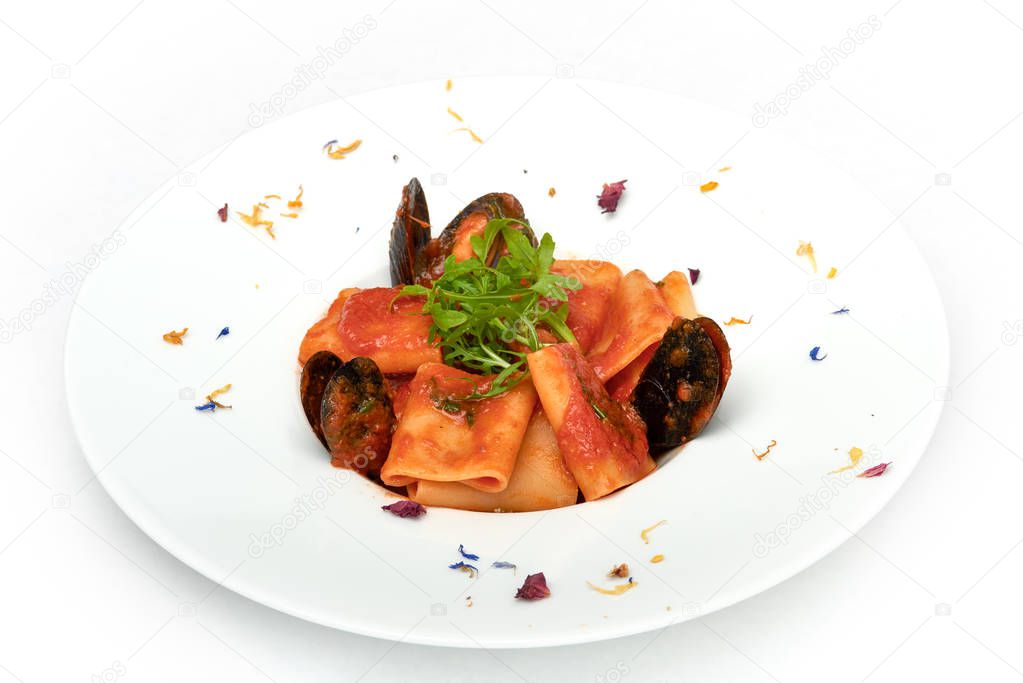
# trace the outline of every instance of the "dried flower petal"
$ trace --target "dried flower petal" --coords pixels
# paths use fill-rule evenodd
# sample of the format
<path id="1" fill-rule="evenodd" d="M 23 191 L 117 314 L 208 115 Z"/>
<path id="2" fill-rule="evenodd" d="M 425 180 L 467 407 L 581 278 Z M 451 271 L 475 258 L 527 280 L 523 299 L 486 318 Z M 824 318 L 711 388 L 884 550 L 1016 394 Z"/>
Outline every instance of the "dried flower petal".
<path id="1" fill-rule="evenodd" d="M 276 194 L 266 194 L 268 195 L 264 195 L 264 199 L 272 199 L 281 200 L 282 198 L 280 195 Z"/>
<path id="2" fill-rule="evenodd" d="M 228 218 L 228 205 L 226 202 L 223 207 L 217 210 L 217 214 L 221 222 L 227 222 Z"/>
<path id="3" fill-rule="evenodd" d="M 831 267 L 827 275 L 827 279 L 833 279 L 837 276 L 838 271 L 836 267 Z"/>
<path id="4" fill-rule="evenodd" d="M 732 167 L 730 166 L 725 166 L 717 170 L 719 170 L 719 172 L 725 172 L 730 171 Z"/>
<path id="5" fill-rule="evenodd" d="M 625 578 L 629 576 L 629 567 L 625 562 L 614 567 L 608 572 L 607 576 L 610 577 Z"/>
<path id="6" fill-rule="evenodd" d="M 389 505 L 382 506 L 381 509 L 386 510 L 399 517 L 405 518 L 412 517 L 418 517 L 426 513 L 426 508 L 418 502 L 403 499 Z"/>
<path id="7" fill-rule="evenodd" d="M 650 561 L 652 563 L 659 563 L 663 561 L 664 559 L 664 555 L 662 554 L 657 554 L 652 557 Z"/>
<path id="8" fill-rule="evenodd" d="M 688 268 L 689 273 L 692 286 L 696 284 L 699 278 L 701 273 L 700 269 Z"/>
<path id="9" fill-rule="evenodd" d="M 304 192 L 304 186 L 300 184 L 298 193 L 294 199 L 288 201 L 287 206 L 289 208 L 303 208 L 303 203 L 302 199 Z"/>
<path id="10" fill-rule="evenodd" d="M 451 91 L 452 87 L 452 80 L 448 79 L 446 82 L 445 90 L 447 91 Z"/>
<path id="11" fill-rule="evenodd" d="M 551 593 L 547 585 L 546 579 L 543 572 L 528 575 L 523 584 L 516 593 L 515 598 L 527 600 L 536 600 L 549 597 Z"/>
<path id="12" fill-rule="evenodd" d="M 480 560 L 479 555 L 467 552 L 464 549 L 464 545 L 460 543 L 458 551 L 463 558 L 475 561 Z"/>
<path id="13" fill-rule="evenodd" d="M 553 198 L 556 194 L 556 190 L 553 186 L 549 188 L 548 192 L 548 196 Z"/>
<path id="14" fill-rule="evenodd" d="M 275 235 L 273 231 L 273 222 L 263 219 L 262 214 L 262 209 L 268 206 L 264 203 L 258 203 L 253 206 L 251 216 L 241 212 L 237 212 L 242 221 L 253 227 L 264 227 L 268 234 L 275 240 Z"/>
<path id="15" fill-rule="evenodd" d="M 518 567 L 513 563 L 505 561 L 498 561 L 492 563 L 492 567 L 500 569 L 515 569 Z"/>
<path id="16" fill-rule="evenodd" d="M 640 535 L 645 544 L 649 544 L 648 534 L 655 529 L 661 525 L 666 524 L 666 520 L 661 520 L 655 524 L 641 531 Z"/>
<path id="17" fill-rule="evenodd" d="M 362 143 L 362 139 L 357 139 L 347 146 L 338 146 L 337 140 L 327 143 L 324 148 L 328 157 L 335 159 L 344 159 L 346 155 L 354 151 L 360 147 Z"/>
<path id="18" fill-rule="evenodd" d="M 594 590 L 602 594 L 615 596 L 616 595 L 621 595 L 638 585 L 638 583 L 630 579 L 629 582 L 617 585 L 614 589 L 608 589 L 597 586 L 587 580 L 587 585 Z"/>
<path id="19" fill-rule="evenodd" d="M 863 454 L 862 448 L 854 447 L 849 450 L 850 464 L 841 468 L 829 472 L 829 474 L 835 474 L 850 470 L 856 467 L 862 458 Z"/>
<path id="20" fill-rule="evenodd" d="M 864 478 L 871 478 L 881 476 L 892 463 L 888 462 L 889 463 L 881 463 L 866 470 L 857 475 L 857 477 Z"/>
<path id="21" fill-rule="evenodd" d="M 724 325 L 728 326 L 741 325 L 746 325 L 750 324 L 752 320 L 752 316 L 747 320 L 740 319 L 733 316 L 729 320 L 724 322 Z"/>
<path id="22" fill-rule="evenodd" d="M 449 107 L 447 109 L 447 113 L 448 113 L 453 117 L 460 122 L 464 122 L 464 120 L 459 114 L 454 111 Z"/>
<path id="23" fill-rule="evenodd" d="M 451 132 L 456 132 L 463 131 L 468 132 L 472 139 L 479 144 L 483 144 L 484 140 L 474 132 L 471 128 L 466 127 L 457 128 Z"/>
<path id="24" fill-rule="evenodd" d="M 214 404 L 218 408 L 229 409 L 233 406 L 222 404 L 215 400 L 216 397 L 230 390 L 232 385 L 229 383 L 212 392 L 208 395 L 206 397 L 207 402 Z"/>
<path id="25" fill-rule="evenodd" d="M 206 411 L 215 412 L 217 406 L 215 402 L 211 401 L 203 405 L 195 406 L 195 411 Z"/>
<path id="26" fill-rule="evenodd" d="M 847 307 L 843 307 L 839 309 L 831 312 L 831 314 L 835 315 L 838 314 L 846 314 L 850 312 L 851 311 Z"/>
<path id="27" fill-rule="evenodd" d="M 701 193 L 706 193 L 715 190 L 720 184 L 716 181 L 710 181 L 700 186 Z"/>
<path id="28" fill-rule="evenodd" d="M 469 573 L 471 578 L 475 578 L 479 575 L 478 569 L 474 566 L 466 563 L 460 560 L 459 562 L 449 565 L 449 569 L 457 569 Z"/>
<path id="29" fill-rule="evenodd" d="M 218 341 L 221 337 L 226 336 L 230 334 L 230 328 L 226 326 L 219 332 L 219 333 L 216 338 Z"/>
<path id="30" fill-rule="evenodd" d="M 280 216 L 293 219 L 300 217 L 298 213 L 291 212 L 293 213 L 280 213 Z"/>
<path id="31" fill-rule="evenodd" d="M 171 331 L 163 335 L 163 339 L 164 341 L 173 345 L 183 345 L 183 338 L 190 328 L 186 327 L 179 332 Z"/>
<path id="32" fill-rule="evenodd" d="M 809 355 L 810 359 L 814 361 L 820 361 L 824 360 L 828 354 L 820 355 L 820 346 L 815 346 L 810 350 Z"/>
<path id="33" fill-rule="evenodd" d="M 809 260 L 815 274 L 817 271 L 817 265 L 814 250 L 812 244 L 809 242 L 800 241 L 796 253 L 797 256 L 806 256 Z"/>
<path id="34" fill-rule="evenodd" d="M 754 448 L 753 453 L 759 461 L 767 456 L 773 448 L 777 445 L 777 441 L 772 439 L 766 448 L 762 453 L 757 453 Z"/>
<path id="35" fill-rule="evenodd" d="M 601 194 L 597 196 L 598 202 L 598 206 L 602 209 L 602 213 L 612 213 L 616 211 L 618 204 L 625 189 L 626 180 L 609 183 L 604 183 Z"/>

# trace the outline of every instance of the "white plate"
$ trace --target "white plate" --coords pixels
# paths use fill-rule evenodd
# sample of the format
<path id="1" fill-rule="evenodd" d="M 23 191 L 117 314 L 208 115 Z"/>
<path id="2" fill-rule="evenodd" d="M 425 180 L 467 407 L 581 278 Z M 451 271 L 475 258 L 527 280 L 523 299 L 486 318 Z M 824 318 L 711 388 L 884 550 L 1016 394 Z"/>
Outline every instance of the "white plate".
<path id="1" fill-rule="evenodd" d="M 88 462 L 125 513 L 168 551 L 223 586 L 289 614 L 348 631 L 411 642 L 454 646 L 525 647 L 583 642 L 652 630 L 722 608 L 781 582 L 827 554 L 875 515 L 912 473 L 938 420 L 949 363 L 943 310 L 928 270 L 905 233 L 877 200 L 812 154 L 733 115 L 671 95 L 606 83 L 522 78 L 458 80 L 448 93 L 440 81 L 378 91 L 308 110 L 246 134 L 176 178 L 137 211 L 86 280 L 71 319 L 65 351 L 69 410 Z M 519 196 L 534 227 L 553 233 L 561 256 L 601 255 L 658 277 L 671 269 L 702 268 L 695 294 L 701 310 L 720 321 L 753 316 L 752 325 L 725 327 L 734 351 L 735 374 L 708 430 L 648 478 L 602 501 L 542 513 L 493 515 L 432 508 L 421 520 L 400 519 L 378 509 L 390 499 L 377 486 L 333 469 L 305 422 L 297 392 L 296 350 L 302 335 L 342 287 L 387 284 L 387 231 L 402 186 L 413 175 L 423 179 L 435 224 L 443 224 L 474 196 L 499 189 Z M 278 238 L 216 217 L 217 204 L 245 210 L 266 193 L 291 196 L 302 182 L 306 205 L 299 220 L 275 217 Z M 620 597 L 603 596 L 587 588 L 620 561 L 628 563 L 639 586 Z M 866 451 L 862 467 L 892 460 L 891 470 L 874 480 L 827 474 L 846 463 L 853 445 Z M 535 604 L 512 599 L 526 573 L 545 571 L 553 596 Z M 625 179 L 628 188 L 616 215 L 600 215 L 594 197 L 603 182 Z M 233 410 L 199 414 L 193 409 L 211 389 L 230 382 Z M 460 543 L 481 556 L 478 580 L 448 569 Z M 344 161 L 325 158 L 322 143 L 359 137 L 364 145 Z M 446 111 L 450 105 L 487 141 L 477 146 Z M 820 270 L 794 254 L 800 240 L 812 240 Z M 189 326 L 184 347 L 170 346 L 160 335 Z M 763 462 L 752 456 L 774 438 L 779 444 Z M 665 518 L 646 545 L 639 530 Z M 518 571 L 489 569 L 496 559 L 516 563 Z M 703 195 L 697 185 L 713 178 L 721 187 Z M 807 357 L 816 344 L 829 356 L 821 363 Z M 829 314 L 844 304 L 850 315 Z M 225 324 L 232 334 L 214 340 Z"/>

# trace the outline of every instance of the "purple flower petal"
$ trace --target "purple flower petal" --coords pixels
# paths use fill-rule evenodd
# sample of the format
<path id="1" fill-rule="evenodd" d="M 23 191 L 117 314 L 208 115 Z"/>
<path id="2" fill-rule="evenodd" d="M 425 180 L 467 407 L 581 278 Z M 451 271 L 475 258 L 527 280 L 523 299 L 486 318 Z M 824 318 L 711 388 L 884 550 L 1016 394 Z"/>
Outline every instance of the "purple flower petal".
<path id="1" fill-rule="evenodd" d="M 604 184 L 601 194 L 597 196 L 598 202 L 598 206 L 603 209 L 601 213 L 611 213 L 617 210 L 618 203 L 625 189 L 625 184 L 627 180 L 620 181 Z"/>
<path id="2" fill-rule="evenodd" d="M 380 509 L 386 510 L 397 516 L 404 518 L 409 517 L 418 517 L 426 513 L 426 508 L 419 503 L 409 500 L 401 500 L 389 505 L 384 506 Z"/>
<path id="3" fill-rule="evenodd" d="M 544 574 L 541 572 L 534 574 L 528 575 L 523 584 L 518 590 L 515 596 L 517 599 L 532 600 L 536 600 L 546 598 L 550 596 L 550 589 L 548 588 Z"/>

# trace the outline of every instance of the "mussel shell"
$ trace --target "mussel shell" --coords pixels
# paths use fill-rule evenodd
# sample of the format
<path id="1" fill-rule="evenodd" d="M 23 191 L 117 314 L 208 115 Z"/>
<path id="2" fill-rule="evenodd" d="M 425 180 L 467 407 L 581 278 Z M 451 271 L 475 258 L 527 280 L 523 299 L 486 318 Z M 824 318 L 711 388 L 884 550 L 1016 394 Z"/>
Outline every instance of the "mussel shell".
<path id="1" fill-rule="evenodd" d="M 300 383 L 300 396 L 303 408 L 308 421 L 318 439 L 326 447 L 327 443 L 323 433 L 321 421 L 321 407 L 327 384 L 343 363 L 339 357 L 330 351 L 319 351 L 311 356 L 303 367 Z"/>
<path id="2" fill-rule="evenodd" d="M 402 196 L 392 227 L 389 246 L 390 271 L 392 286 L 415 283 L 422 251 L 431 240 L 431 231 L 429 215 L 425 194 L 418 179 L 413 177 L 403 189 Z"/>
<path id="3" fill-rule="evenodd" d="M 705 426 L 715 411 L 727 378 L 722 376 L 722 355 L 707 322 L 717 328 L 715 323 L 705 318 L 694 319 L 676 318 L 669 327 L 656 351 L 643 373 L 632 395 L 632 402 L 647 425 L 647 436 L 651 452 L 658 452 L 679 446 L 697 435 Z M 728 358 L 726 343 L 724 357 Z"/>
<path id="4" fill-rule="evenodd" d="M 325 389 L 321 406 L 322 432 L 334 465 L 364 473 L 379 471 L 389 451 L 391 438 L 396 422 L 387 383 L 375 362 L 368 358 L 358 357 L 347 362 L 334 373 Z"/>

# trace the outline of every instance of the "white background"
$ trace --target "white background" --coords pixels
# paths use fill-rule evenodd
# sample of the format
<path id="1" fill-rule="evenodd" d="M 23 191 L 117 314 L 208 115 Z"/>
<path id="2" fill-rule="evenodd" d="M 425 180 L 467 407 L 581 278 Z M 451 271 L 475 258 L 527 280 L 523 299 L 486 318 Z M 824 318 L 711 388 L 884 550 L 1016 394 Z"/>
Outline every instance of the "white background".
<path id="1" fill-rule="evenodd" d="M 1012 680 L 1023 677 L 1020 618 L 1023 526 L 1020 400 L 1023 337 L 1021 192 L 1023 9 L 1009 0 L 946 2 L 915 0 L 845 3 L 840 10 L 819 3 L 589 2 L 584 4 L 380 1 L 343 3 L 169 2 L 0 4 L 0 197 L 0 326 L 44 296 L 46 284 L 80 260 L 179 168 L 247 130 L 251 104 L 267 100 L 317 53 L 370 14 L 376 26 L 316 83 L 286 103 L 285 113 L 365 90 L 426 79 L 495 74 L 582 76 L 643 84 L 710 102 L 748 116 L 798 79 L 801 70 L 874 14 L 881 26 L 768 124 L 829 156 L 899 215 L 931 266 L 948 310 L 953 367 L 946 408 L 931 447 L 913 477 L 880 516 L 830 556 L 792 580 L 738 606 L 667 630 L 603 643 L 526 652 L 442 650 L 353 636 L 298 621 L 223 590 L 171 557 L 134 527 L 94 481 L 74 440 L 63 399 L 61 355 L 72 295 L 52 296 L 31 318 L 32 330 L 2 337 L 0 370 L 0 681 L 589 680 Z"/>

